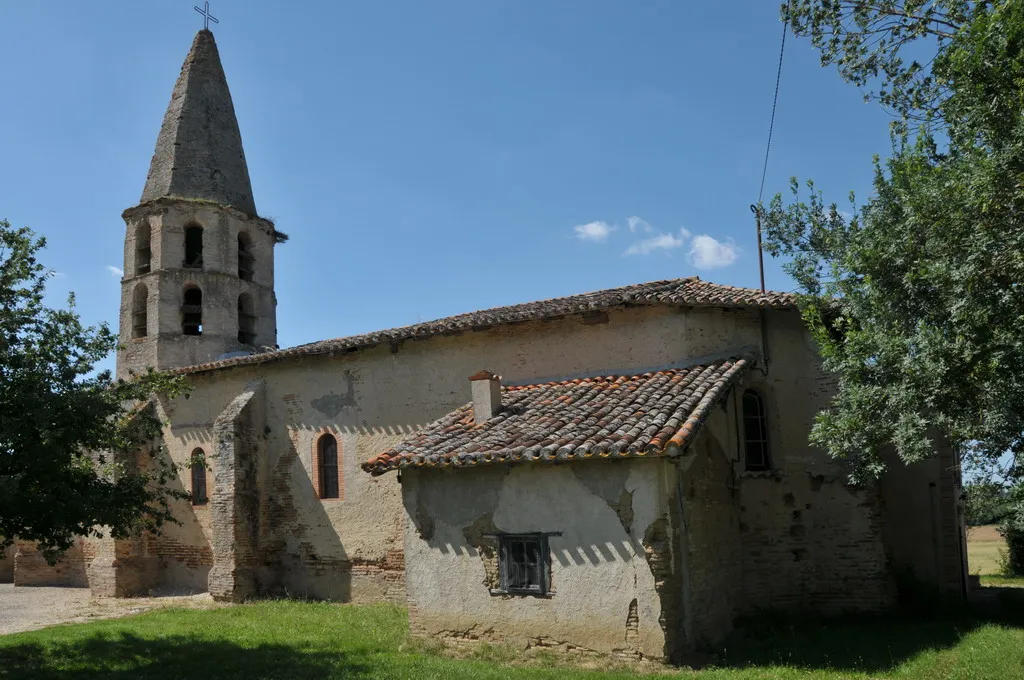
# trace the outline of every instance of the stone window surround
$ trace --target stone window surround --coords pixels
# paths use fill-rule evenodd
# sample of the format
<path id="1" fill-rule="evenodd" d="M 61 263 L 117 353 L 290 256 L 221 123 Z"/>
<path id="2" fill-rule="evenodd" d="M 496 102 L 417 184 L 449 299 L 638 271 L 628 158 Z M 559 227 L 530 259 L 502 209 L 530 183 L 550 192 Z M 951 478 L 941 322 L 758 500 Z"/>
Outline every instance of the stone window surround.
<path id="1" fill-rule="evenodd" d="M 310 472 L 313 489 L 318 500 L 325 503 L 331 503 L 345 500 L 344 456 L 342 439 L 338 430 L 332 427 L 322 427 L 315 431 L 311 440 L 311 468 Z M 338 475 L 338 498 L 325 498 L 321 497 L 320 478 L 319 443 L 321 438 L 326 435 L 330 435 L 334 437 L 337 449 Z"/>

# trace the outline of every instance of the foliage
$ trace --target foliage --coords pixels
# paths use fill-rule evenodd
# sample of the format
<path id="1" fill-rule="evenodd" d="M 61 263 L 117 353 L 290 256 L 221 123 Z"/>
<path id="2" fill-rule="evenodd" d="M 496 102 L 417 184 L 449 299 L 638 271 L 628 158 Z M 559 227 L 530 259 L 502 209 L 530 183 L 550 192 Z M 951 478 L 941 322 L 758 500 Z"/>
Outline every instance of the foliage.
<path id="1" fill-rule="evenodd" d="M 999 532 L 1007 542 L 1007 550 L 1005 563 L 1003 567 L 1003 575 L 1013 577 L 1024 577 L 1024 485 L 1018 485 L 1012 492 L 1012 501 L 1011 510 L 1002 520 L 999 527 Z"/>
<path id="2" fill-rule="evenodd" d="M 866 93 L 865 99 L 875 99 L 900 115 L 919 120 L 931 118 L 948 94 L 948 85 L 929 70 L 927 62 L 923 64 L 914 56 L 926 57 L 928 47 L 940 53 L 954 40 L 959 29 L 985 11 L 989 3 L 964 0 L 792 0 L 783 4 L 781 11 L 797 35 L 808 37 L 821 54 L 822 66 L 835 65 L 844 79 L 862 88 L 875 84 L 880 78 L 883 82 L 877 91 Z"/>
<path id="3" fill-rule="evenodd" d="M 173 678 L 213 676 L 219 678 L 319 680 L 334 678 L 377 680 L 460 678 L 504 680 L 603 680 L 665 677 L 692 680 L 794 680 L 798 678 L 837 680 L 900 678 L 904 680 L 1016 678 L 1024 664 L 1024 628 L 996 624 L 967 618 L 925 619 L 893 617 L 784 626 L 762 626 L 756 634 L 733 641 L 706 669 L 669 671 L 652 664 L 637 670 L 608 670 L 609 660 L 551 655 L 534 660 L 531 652 L 483 647 L 462 652 L 470 658 L 450 658 L 406 642 L 407 620 L 404 610 L 388 605 L 361 606 L 289 601 L 267 601 L 212 610 L 164 610 L 123 619 L 57 627 L 0 637 L 0 678 L 60 679 L 65 678 Z"/>
<path id="4" fill-rule="evenodd" d="M 890 443 L 905 462 L 930 457 L 940 436 L 973 460 L 993 462 L 1008 451 L 1024 462 L 1024 105 L 1024 2 L 1017 0 L 972 3 L 936 0 L 875 1 L 797 0 L 782 8 L 798 35 L 809 36 L 821 49 L 824 62 L 837 64 L 843 77 L 859 85 L 878 84 L 877 97 L 895 109 L 901 118 L 893 133 L 893 156 L 885 162 L 875 160 L 874 194 L 859 208 L 851 194 L 851 215 L 827 203 L 811 181 L 804 197 L 795 178 L 791 203 L 776 195 L 765 213 L 768 253 L 790 258 L 786 266 L 802 289 L 801 307 L 827 368 L 838 376 L 838 395 L 815 422 L 811 440 L 837 457 L 855 461 L 854 478 L 870 478 L 884 468 L 880 452 Z M 902 60 L 902 50 L 933 51 L 926 66 Z M 933 125 L 921 125 L 912 136 L 907 125 L 915 120 L 941 121 L 941 135 Z M 1022 472 L 1019 464 L 1008 472 L 1012 480 Z"/>
<path id="5" fill-rule="evenodd" d="M 994 524 L 998 523 L 1012 511 L 1012 504 L 1008 488 L 1001 483 L 989 481 L 977 481 L 964 484 L 963 495 L 966 525 L 975 526 Z"/>
<path id="6" fill-rule="evenodd" d="M 43 299 L 48 273 L 35 257 L 46 241 L 27 228 L 13 229 L 7 221 L 0 221 L 0 547 L 10 544 L 14 537 L 35 541 L 49 560 L 72 545 L 76 536 L 98 535 L 103 526 L 115 537 L 124 537 L 140 529 L 157 530 L 165 521 L 172 520 L 168 503 L 180 494 L 164 487 L 175 470 L 146 445 L 160 432 L 160 424 L 147 401 L 155 391 L 173 396 L 182 392 L 182 381 L 152 372 L 129 381 L 114 381 L 109 372 L 94 373 L 94 365 L 116 347 L 116 337 L 107 326 L 84 327 L 75 312 L 73 295 L 66 309 L 47 308 Z M 139 466 L 133 454 L 145 446 L 153 454 Z"/>

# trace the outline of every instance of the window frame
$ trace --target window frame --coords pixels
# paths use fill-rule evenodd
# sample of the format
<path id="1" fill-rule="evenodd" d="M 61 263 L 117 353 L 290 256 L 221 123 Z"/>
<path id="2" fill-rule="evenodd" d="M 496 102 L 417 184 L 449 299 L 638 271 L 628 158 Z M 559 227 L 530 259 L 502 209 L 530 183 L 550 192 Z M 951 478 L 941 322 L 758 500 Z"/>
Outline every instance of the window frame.
<path id="1" fill-rule="evenodd" d="M 317 455 L 318 495 L 321 500 L 341 500 L 341 476 L 338 438 L 329 432 L 320 434 L 315 443 Z M 326 461 L 324 442 L 329 439 L 333 444 L 333 463 L 329 466 Z M 333 495 L 328 495 L 326 472 L 332 471 L 334 484 Z"/>
<path id="2" fill-rule="evenodd" d="M 755 389 L 745 389 L 740 396 L 740 416 L 743 447 L 743 458 L 744 470 L 748 472 L 763 472 L 772 470 L 771 440 L 767 414 L 766 401 L 763 393 Z M 751 444 L 757 444 L 760 451 L 761 460 L 755 464 L 751 461 Z M 756 420 L 759 438 L 751 438 L 749 434 L 748 421 Z M 756 412 L 752 414 L 748 412 L 747 403 L 748 397 L 752 397 L 756 402 Z"/>
<path id="3" fill-rule="evenodd" d="M 541 533 L 522 533 L 518 534 L 497 534 L 498 554 L 499 589 L 491 592 L 499 594 L 545 597 L 551 595 L 551 560 L 549 542 L 549 534 Z M 536 544 L 538 551 L 537 575 L 540 581 L 535 585 L 523 586 L 514 586 L 509 583 L 510 577 L 512 554 L 512 545 L 516 543 Z"/>
<path id="4" fill-rule="evenodd" d="M 190 501 L 193 506 L 199 506 L 206 505 L 209 501 L 209 497 L 207 485 L 207 467 L 205 463 L 205 453 L 200 447 L 192 451 L 193 464 L 190 466 L 191 484 L 191 488 Z M 197 494 L 197 480 L 201 481 L 201 488 L 202 492 L 201 496 Z"/>

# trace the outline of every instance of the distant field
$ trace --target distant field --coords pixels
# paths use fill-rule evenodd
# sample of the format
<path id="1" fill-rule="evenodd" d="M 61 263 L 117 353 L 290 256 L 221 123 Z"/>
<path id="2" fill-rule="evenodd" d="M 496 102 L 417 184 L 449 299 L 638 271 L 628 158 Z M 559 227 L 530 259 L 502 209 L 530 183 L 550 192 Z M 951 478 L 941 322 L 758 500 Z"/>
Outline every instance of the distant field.
<path id="1" fill-rule="evenodd" d="M 968 568 L 970 574 L 979 574 L 983 576 L 996 575 L 1000 573 L 999 564 L 1001 552 L 1006 550 L 1005 542 L 998 532 L 995 525 L 969 527 L 967 534 Z"/>

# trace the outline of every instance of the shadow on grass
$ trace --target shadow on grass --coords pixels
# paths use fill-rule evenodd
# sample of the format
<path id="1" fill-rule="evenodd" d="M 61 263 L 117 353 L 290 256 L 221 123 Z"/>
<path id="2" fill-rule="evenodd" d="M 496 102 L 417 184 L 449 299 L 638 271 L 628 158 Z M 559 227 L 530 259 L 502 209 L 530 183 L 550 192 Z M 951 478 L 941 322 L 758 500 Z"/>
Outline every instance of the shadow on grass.
<path id="1" fill-rule="evenodd" d="M 313 648 L 304 649 L 286 645 L 266 644 L 249 647 L 223 641 L 214 641 L 179 635 L 157 638 L 145 638 L 123 632 L 98 633 L 82 640 L 35 642 L 0 648 L 0 679 L 31 678 L 35 680 L 78 678 L 130 679 L 201 678 L 260 680 L 268 679 L 308 680 L 332 677 L 369 678 L 372 674 L 368 667 L 341 651 L 324 652 Z"/>
<path id="2" fill-rule="evenodd" d="M 722 667 L 741 668 L 753 666 L 782 665 L 808 670 L 830 670 L 844 672 L 880 673 L 890 671 L 923 652 L 950 649 L 958 645 L 965 636 L 988 624 L 1024 627 L 1024 617 L 1020 616 L 964 614 L 925 618 L 921 616 L 899 615 L 862 617 L 835 621 L 807 621 L 793 622 L 763 620 L 742 629 L 729 641 L 729 645 L 716 657 L 715 664 Z"/>

